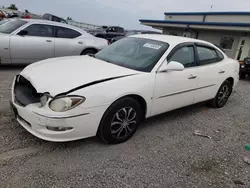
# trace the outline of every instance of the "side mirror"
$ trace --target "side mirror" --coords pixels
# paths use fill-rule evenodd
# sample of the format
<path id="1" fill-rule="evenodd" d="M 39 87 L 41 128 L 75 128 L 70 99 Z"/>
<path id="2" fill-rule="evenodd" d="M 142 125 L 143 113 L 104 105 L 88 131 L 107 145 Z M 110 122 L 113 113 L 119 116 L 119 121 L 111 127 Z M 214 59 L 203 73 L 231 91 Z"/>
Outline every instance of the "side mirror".
<path id="1" fill-rule="evenodd" d="M 21 30 L 18 34 L 18 35 L 23 36 L 27 35 L 28 33 L 28 31 L 26 30 Z"/>
<path id="2" fill-rule="evenodd" d="M 160 68 L 158 72 L 162 72 L 173 71 L 183 71 L 184 69 L 183 63 L 182 65 L 181 63 L 174 61 L 170 61 L 172 62 L 167 63 L 167 61 L 165 61 Z"/>

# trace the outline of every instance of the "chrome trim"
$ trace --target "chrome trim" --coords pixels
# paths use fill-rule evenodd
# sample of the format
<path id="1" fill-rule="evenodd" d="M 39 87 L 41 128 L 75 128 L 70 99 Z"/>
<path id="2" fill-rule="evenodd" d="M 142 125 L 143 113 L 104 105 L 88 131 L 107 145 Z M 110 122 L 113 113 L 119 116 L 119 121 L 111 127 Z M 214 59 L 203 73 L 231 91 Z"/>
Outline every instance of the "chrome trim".
<path id="1" fill-rule="evenodd" d="M 213 84 L 211 85 L 205 86 L 193 89 L 183 91 L 170 94 L 158 97 L 157 99 L 171 96 L 184 93 L 193 91 L 206 88 L 211 87 L 216 85 L 217 84 Z"/>
<path id="2" fill-rule="evenodd" d="M 33 111 L 34 114 L 35 112 L 35 114 L 40 116 L 43 117 L 53 119 L 60 119 L 73 118 L 86 115 L 89 115 L 91 113 L 85 113 L 76 115 L 68 116 L 61 117 L 55 116 L 49 116 L 43 115 Z"/>

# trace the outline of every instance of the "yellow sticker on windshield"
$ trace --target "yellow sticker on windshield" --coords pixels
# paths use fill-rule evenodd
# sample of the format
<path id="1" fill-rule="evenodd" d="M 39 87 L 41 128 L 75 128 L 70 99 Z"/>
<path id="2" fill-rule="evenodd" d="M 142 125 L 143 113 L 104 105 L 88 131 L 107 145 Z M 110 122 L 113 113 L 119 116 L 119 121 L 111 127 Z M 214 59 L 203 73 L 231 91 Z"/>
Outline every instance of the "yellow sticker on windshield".
<path id="1" fill-rule="evenodd" d="M 146 47 L 158 50 L 162 47 L 160 45 L 150 44 L 151 43 L 147 43 L 142 46 L 145 47 Z"/>

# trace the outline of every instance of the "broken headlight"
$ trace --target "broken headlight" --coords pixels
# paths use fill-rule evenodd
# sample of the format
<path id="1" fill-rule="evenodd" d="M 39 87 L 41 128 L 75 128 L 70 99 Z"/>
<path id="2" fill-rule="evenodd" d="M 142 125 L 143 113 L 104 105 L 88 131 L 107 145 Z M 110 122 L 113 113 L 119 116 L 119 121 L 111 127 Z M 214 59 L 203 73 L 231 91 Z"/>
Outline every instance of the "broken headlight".
<path id="1" fill-rule="evenodd" d="M 84 97 L 78 96 L 60 96 L 62 97 L 57 97 L 50 102 L 49 105 L 50 109 L 56 112 L 62 112 L 70 110 L 76 107 L 82 103 L 86 100 Z"/>

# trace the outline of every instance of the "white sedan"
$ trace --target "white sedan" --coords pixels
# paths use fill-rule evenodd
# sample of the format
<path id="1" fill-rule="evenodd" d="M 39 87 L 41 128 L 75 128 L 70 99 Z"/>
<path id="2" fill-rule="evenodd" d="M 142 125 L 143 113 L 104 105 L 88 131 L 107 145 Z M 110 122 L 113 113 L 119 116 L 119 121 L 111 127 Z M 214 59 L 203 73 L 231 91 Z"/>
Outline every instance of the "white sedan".
<path id="1" fill-rule="evenodd" d="M 12 100 L 11 105 L 15 113 L 18 122 L 30 133 L 44 140 L 59 142 L 80 139 L 98 135 L 106 142 L 112 144 L 121 143 L 132 137 L 141 121 L 146 118 L 172 110 L 204 101 L 209 101 L 213 107 L 219 108 L 224 106 L 239 78 L 239 62 L 229 58 L 217 47 L 207 42 L 193 39 L 162 35 L 149 35 L 145 34 L 128 37 L 118 41 L 101 51 L 92 57 L 88 56 L 68 57 L 49 59 L 30 65 L 23 70 L 14 80 L 12 88 Z"/>
<path id="2" fill-rule="evenodd" d="M 108 46 L 108 41 L 104 39 L 97 38 L 78 28 L 65 24 L 51 21 L 35 19 L 11 19 L 7 21 L 2 21 L 0 27 L 0 64 L 28 64 L 49 58 L 67 56 L 93 54 L 104 48 Z"/>

